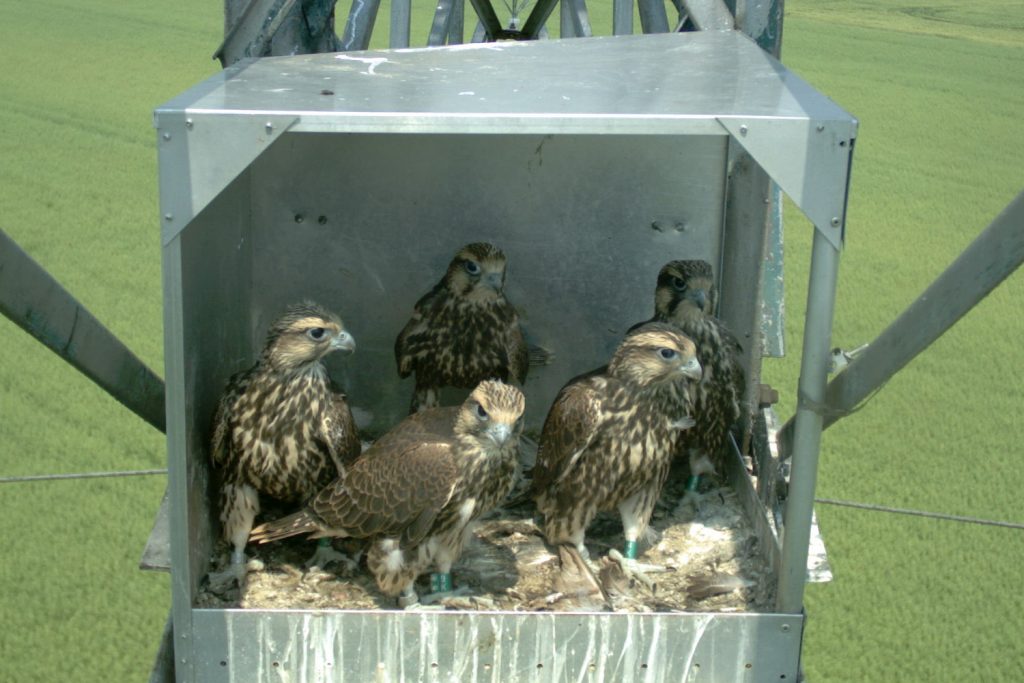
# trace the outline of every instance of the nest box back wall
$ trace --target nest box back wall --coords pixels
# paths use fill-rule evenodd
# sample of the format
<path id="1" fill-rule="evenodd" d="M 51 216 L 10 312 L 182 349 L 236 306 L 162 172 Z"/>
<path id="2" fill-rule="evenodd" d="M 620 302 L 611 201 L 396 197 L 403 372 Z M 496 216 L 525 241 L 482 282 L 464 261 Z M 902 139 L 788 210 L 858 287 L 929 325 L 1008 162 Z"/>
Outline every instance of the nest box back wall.
<path id="1" fill-rule="evenodd" d="M 528 428 L 539 429 L 556 392 L 570 377 L 604 364 L 629 325 L 651 316 L 657 270 L 670 259 L 703 257 L 716 265 L 720 259 L 726 147 L 723 137 L 479 135 L 286 134 L 251 165 L 251 199 L 253 347 L 258 348 L 268 324 L 292 301 L 310 297 L 339 312 L 358 341 L 355 356 L 330 359 L 329 370 L 349 393 L 352 404 L 373 413 L 372 431 L 385 431 L 407 413 L 413 381 L 399 381 L 393 354 L 394 339 L 410 316 L 414 303 L 440 279 L 454 253 L 465 243 L 490 240 L 508 256 L 506 294 L 520 312 L 528 341 L 556 353 L 549 366 L 532 368 L 526 385 Z"/>

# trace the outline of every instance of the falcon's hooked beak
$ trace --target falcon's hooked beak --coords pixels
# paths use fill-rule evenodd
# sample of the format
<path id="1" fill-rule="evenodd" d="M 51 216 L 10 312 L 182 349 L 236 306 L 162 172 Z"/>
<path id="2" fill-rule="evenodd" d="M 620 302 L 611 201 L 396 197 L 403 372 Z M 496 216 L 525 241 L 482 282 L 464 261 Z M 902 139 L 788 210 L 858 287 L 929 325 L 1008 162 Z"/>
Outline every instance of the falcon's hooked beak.
<path id="1" fill-rule="evenodd" d="M 501 273 L 489 273 L 483 278 L 486 285 L 497 292 L 501 292 L 503 285 L 503 277 Z"/>
<path id="2" fill-rule="evenodd" d="M 494 422 L 489 425 L 486 431 L 488 437 L 492 439 L 499 446 L 503 445 L 509 438 L 512 432 L 512 427 L 506 423 Z"/>
<path id="3" fill-rule="evenodd" d="M 708 299 L 708 295 L 706 290 L 702 289 L 691 289 L 686 292 L 685 298 L 691 301 L 700 310 L 705 312 Z"/>
<path id="4" fill-rule="evenodd" d="M 348 353 L 354 352 L 356 345 L 354 338 L 351 334 L 344 330 L 342 330 L 331 340 L 331 350 L 339 350 Z"/>
<path id="5" fill-rule="evenodd" d="M 680 373 L 693 380 L 698 381 L 702 378 L 702 367 L 696 358 L 690 358 L 687 362 L 679 367 Z"/>

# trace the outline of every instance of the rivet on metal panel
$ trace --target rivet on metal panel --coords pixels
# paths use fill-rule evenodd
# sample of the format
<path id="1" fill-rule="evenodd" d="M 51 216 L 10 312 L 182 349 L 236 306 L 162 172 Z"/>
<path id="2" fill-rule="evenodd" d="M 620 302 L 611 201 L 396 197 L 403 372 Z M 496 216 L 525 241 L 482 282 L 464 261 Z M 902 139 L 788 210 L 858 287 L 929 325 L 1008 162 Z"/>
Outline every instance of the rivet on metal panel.
<path id="1" fill-rule="evenodd" d="M 818 124 L 816 127 L 816 131 L 820 133 L 824 131 L 826 127 L 822 124 Z"/>
<path id="2" fill-rule="evenodd" d="M 740 135 L 742 136 L 746 136 L 748 132 L 748 127 L 745 125 L 741 125 L 739 129 Z"/>
<path id="3" fill-rule="evenodd" d="M 295 214 L 294 217 L 294 222 L 297 223 L 303 223 L 304 221 L 304 216 L 301 214 Z"/>
<path id="4" fill-rule="evenodd" d="M 173 219 L 173 214 L 169 213 L 164 214 L 164 219 L 167 221 L 172 221 Z M 184 635 L 181 637 L 185 637 Z"/>
<path id="5" fill-rule="evenodd" d="M 831 220 L 831 225 L 834 227 L 839 227 L 840 223 L 840 218 L 838 217 L 833 217 Z"/>
<path id="6" fill-rule="evenodd" d="M 327 217 L 325 215 L 322 215 L 318 216 L 317 222 L 321 225 L 325 225 L 328 221 Z"/>
<path id="7" fill-rule="evenodd" d="M 171 134 L 168 132 L 163 132 L 162 137 L 165 141 L 169 141 L 171 138 Z"/>
<path id="8" fill-rule="evenodd" d="M 187 118 L 185 122 L 186 128 L 190 130 L 193 128 L 194 124 L 193 120 L 191 118 Z"/>
<path id="9" fill-rule="evenodd" d="M 780 628 L 784 632 L 789 632 L 791 626 L 787 623 L 783 623 Z"/>
<path id="10" fill-rule="evenodd" d="M 273 123 L 269 122 L 268 121 L 265 125 L 265 129 L 268 134 L 269 134 L 273 132 Z"/>

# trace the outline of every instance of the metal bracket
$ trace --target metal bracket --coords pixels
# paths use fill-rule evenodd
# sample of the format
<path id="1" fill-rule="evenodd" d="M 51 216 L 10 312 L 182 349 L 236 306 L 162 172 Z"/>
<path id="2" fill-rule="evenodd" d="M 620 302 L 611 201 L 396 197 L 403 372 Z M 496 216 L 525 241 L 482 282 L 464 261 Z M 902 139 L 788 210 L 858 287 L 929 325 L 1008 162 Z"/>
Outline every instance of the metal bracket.
<path id="1" fill-rule="evenodd" d="M 155 123 L 157 128 L 160 172 L 160 203 L 162 231 L 162 243 L 167 246 L 190 221 L 276 140 L 300 119 L 294 115 L 265 114 L 219 118 L 204 116 L 194 121 L 185 111 L 184 115 L 157 112 Z"/>
<path id="2" fill-rule="evenodd" d="M 856 133 L 856 122 L 836 121 L 795 121 L 757 118 L 745 119 L 720 117 L 718 121 L 749 154 L 760 164 L 836 249 L 841 249 L 845 222 L 846 196 L 852 152 Z"/>

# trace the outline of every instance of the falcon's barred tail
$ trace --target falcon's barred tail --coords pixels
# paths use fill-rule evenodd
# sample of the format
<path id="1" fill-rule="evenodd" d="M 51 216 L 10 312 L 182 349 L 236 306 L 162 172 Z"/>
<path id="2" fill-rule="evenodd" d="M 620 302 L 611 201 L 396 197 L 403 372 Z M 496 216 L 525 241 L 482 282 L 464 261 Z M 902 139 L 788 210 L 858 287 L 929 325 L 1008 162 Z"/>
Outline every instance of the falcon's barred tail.
<path id="1" fill-rule="evenodd" d="M 249 542 L 264 543 L 271 542 L 298 535 L 314 532 L 319 528 L 307 511 L 301 511 L 271 522 L 265 523 L 253 529 L 249 538 Z"/>

